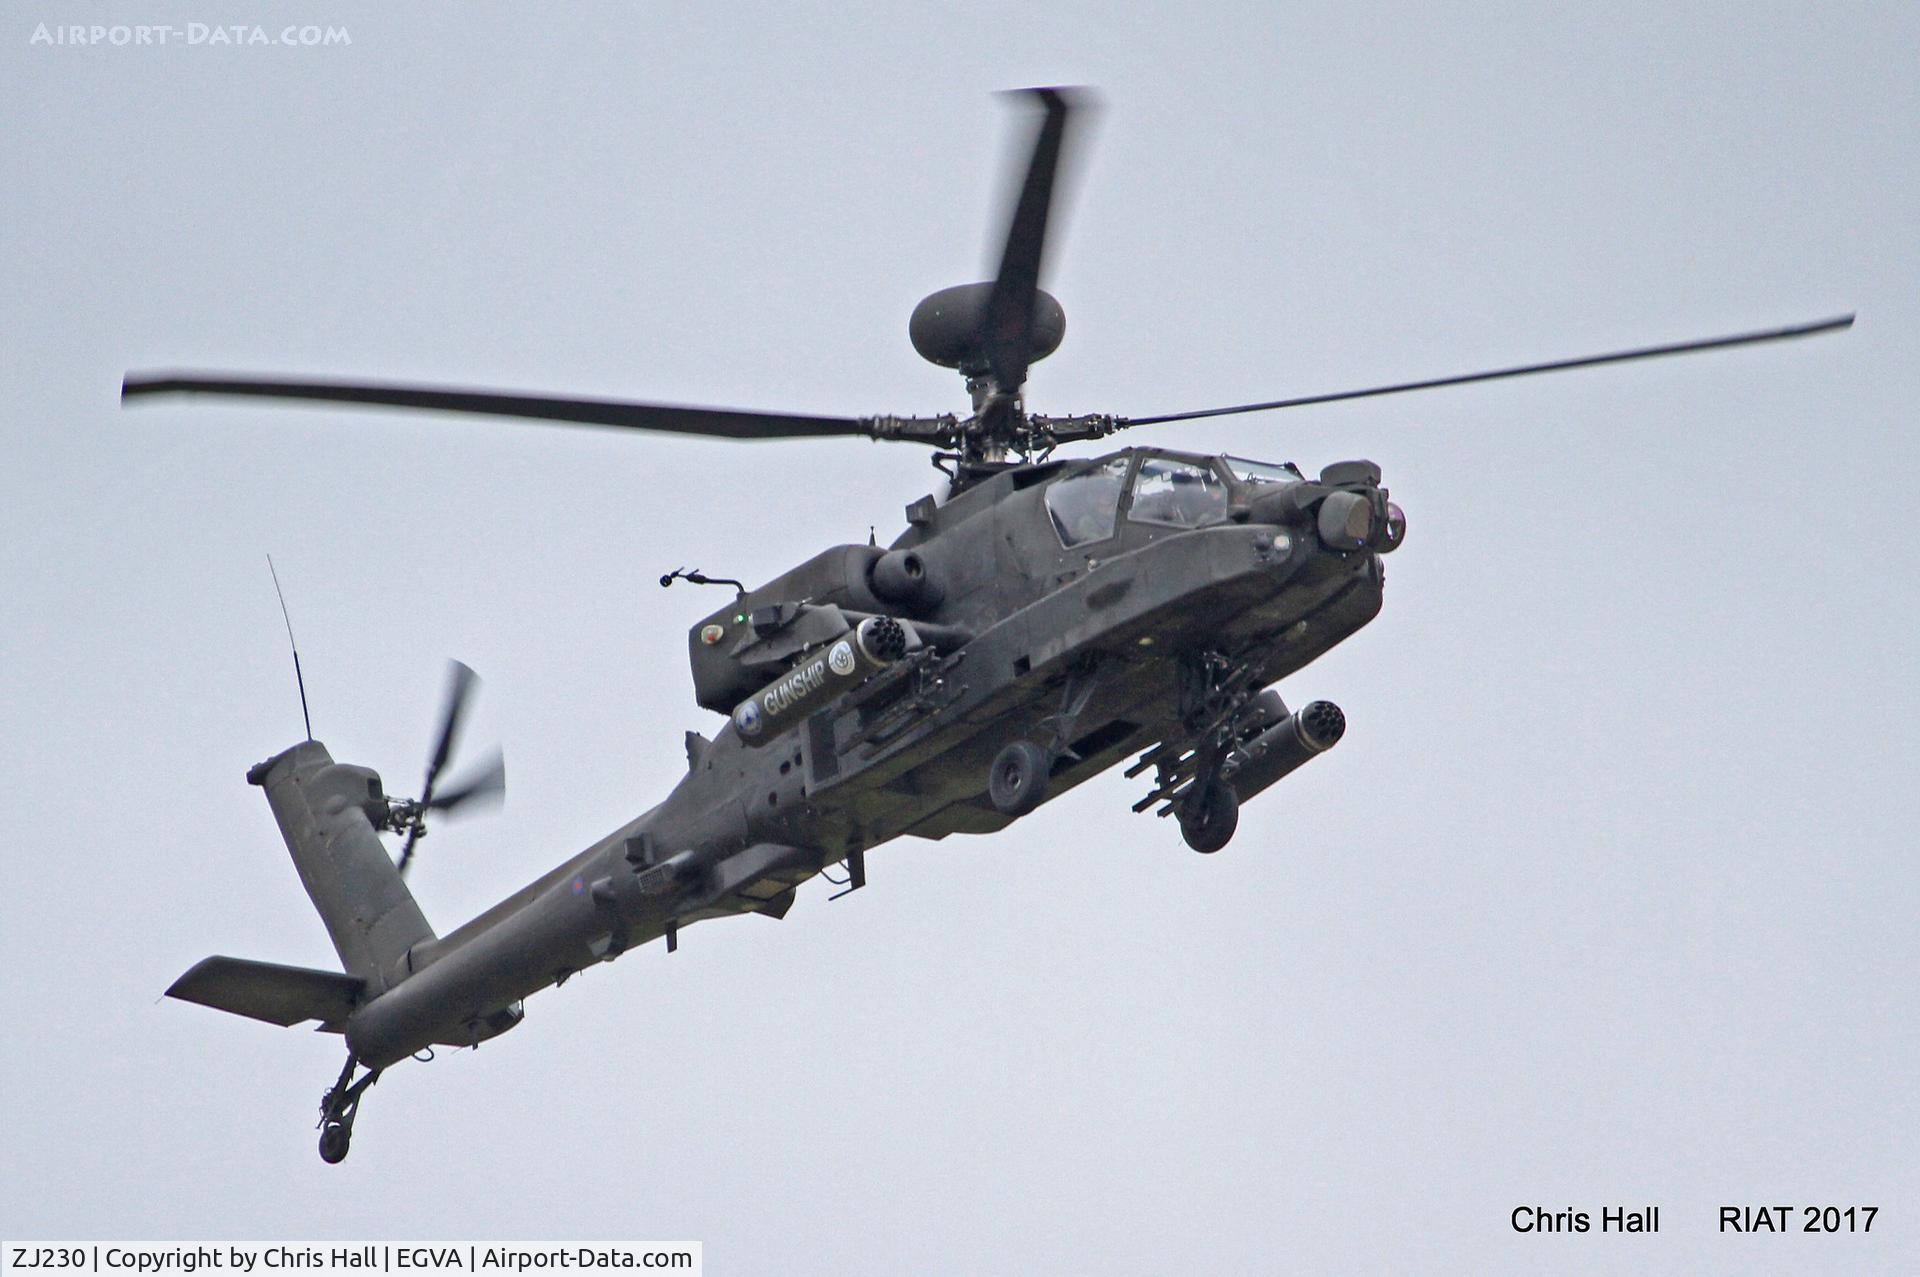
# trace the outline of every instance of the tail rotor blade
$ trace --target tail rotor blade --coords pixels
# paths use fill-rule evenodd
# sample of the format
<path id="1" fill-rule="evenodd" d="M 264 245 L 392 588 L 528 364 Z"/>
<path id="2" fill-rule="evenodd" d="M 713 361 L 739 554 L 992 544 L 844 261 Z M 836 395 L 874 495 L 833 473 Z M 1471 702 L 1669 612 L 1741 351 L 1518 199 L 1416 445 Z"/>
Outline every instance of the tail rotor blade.
<path id="1" fill-rule="evenodd" d="M 396 865 L 399 875 L 404 879 L 413 858 L 415 845 L 422 830 L 422 826 L 416 821 L 409 829 L 399 858 Z"/>
<path id="2" fill-rule="evenodd" d="M 413 861 L 416 845 L 425 832 L 425 816 L 429 811 L 448 812 L 471 804 L 496 805 L 505 797 L 504 757 L 497 749 L 488 761 L 436 795 L 435 785 L 457 746 L 467 710 L 480 679 L 473 670 L 462 662 L 450 660 L 446 694 L 438 732 L 419 799 L 395 805 L 397 825 L 405 830 L 405 839 L 395 867 L 403 877 Z"/>
<path id="3" fill-rule="evenodd" d="M 432 807 L 434 782 L 448 760 L 456 743 L 465 713 L 478 679 L 473 670 L 461 662 L 453 660 L 450 664 L 447 694 L 443 710 L 441 729 L 430 759 L 420 801 L 425 806 Z"/>
<path id="4" fill-rule="evenodd" d="M 433 797 L 427 804 L 430 809 L 450 813 L 469 804 L 498 805 L 505 799 L 505 773 L 503 752 L 496 750 L 488 762 Z"/>

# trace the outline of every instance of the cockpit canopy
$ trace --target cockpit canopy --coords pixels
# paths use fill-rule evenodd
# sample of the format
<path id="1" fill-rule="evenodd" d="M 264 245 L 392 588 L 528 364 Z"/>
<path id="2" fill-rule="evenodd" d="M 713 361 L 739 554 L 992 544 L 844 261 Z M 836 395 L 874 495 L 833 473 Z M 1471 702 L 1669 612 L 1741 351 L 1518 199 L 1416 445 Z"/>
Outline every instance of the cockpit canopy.
<path id="1" fill-rule="evenodd" d="M 1045 505 L 1064 546 L 1070 547 L 1106 539 L 1116 534 L 1123 505 L 1130 521 L 1187 529 L 1223 521 L 1228 513 L 1231 485 L 1297 482 L 1303 478 L 1295 467 L 1225 456 L 1207 457 L 1156 452 L 1129 452 L 1053 482 L 1046 490 Z"/>
<path id="2" fill-rule="evenodd" d="M 1045 500 L 1049 515 L 1063 544 L 1068 547 L 1112 537 L 1116 529 L 1119 509 L 1131 461 L 1123 456 L 1106 461 L 1094 468 L 1057 480 L 1046 489 Z"/>
<path id="3" fill-rule="evenodd" d="M 1211 459 L 1204 460 L 1150 455 L 1142 458 L 1134 476 L 1129 517 L 1136 521 L 1191 528 L 1225 519 L 1229 500 L 1227 485 Z"/>
<path id="4" fill-rule="evenodd" d="M 1269 484 L 1300 482 L 1304 477 L 1293 463 L 1272 463 L 1226 455 L 1219 458 L 1231 476 L 1244 483 Z"/>

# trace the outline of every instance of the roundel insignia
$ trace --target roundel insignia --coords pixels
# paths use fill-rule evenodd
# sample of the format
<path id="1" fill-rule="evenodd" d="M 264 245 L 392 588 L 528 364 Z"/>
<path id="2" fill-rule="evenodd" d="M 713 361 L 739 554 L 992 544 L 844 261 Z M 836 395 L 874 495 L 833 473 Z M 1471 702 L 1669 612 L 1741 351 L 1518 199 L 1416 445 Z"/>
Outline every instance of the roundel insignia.
<path id="1" fill-rule="evenodd" d="M 709 623 L 701 629 L 699 636 L 702 643 L 709 646 L 719 643 L 724 636 L 725 632 L 724 627 L 717 623 Z"/>
<path id="2" fill-rule="evenodd" d="M 750 699 L 741 704 L 735 711 L 733 716 L 737 728 L 742 735 L 751 737 L 757 735 L 762 727 L 762 716 L 758 706 L 754 700 Z"/>
<path id="3" fill-rule="evenodd" d="M 848 641 L 843 639 L 834 645 L 828 654 L 828 665 L 834 674 L 844 677 L 852 674 L 855 669 L 855 660 L 851 645 Z"/>

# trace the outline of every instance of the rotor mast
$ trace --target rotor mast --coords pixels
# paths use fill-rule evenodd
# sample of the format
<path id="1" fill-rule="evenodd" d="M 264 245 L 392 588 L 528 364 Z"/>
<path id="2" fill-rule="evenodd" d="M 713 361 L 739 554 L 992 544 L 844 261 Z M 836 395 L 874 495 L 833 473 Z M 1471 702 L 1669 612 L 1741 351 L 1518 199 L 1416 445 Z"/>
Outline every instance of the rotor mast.
<path id="1" fill-rule="evenodd" d="M 929 361 L 961 371 L 971 400 L 972 415 L 960 428 L 954 478 L 958 486 L 1010 463 L 1010 453 L 1028 461 L 1050 450 L 1052 441 L 1037 435 L 1025 411 L 1023 390 L 1031 364 L 1056 350 L 1065 332 L 1065 315 L 1057 300 L 1039 288 L 1056 175 L 1077 92 L 1060 88 L 1035 88 L 1020 94 L 1039 105 L 1042 112 L 1022 181 L 1011 210 L 996 274 L 991 281 L 945 289 L 921 301 L 908 322 L 913 346 Z"/>

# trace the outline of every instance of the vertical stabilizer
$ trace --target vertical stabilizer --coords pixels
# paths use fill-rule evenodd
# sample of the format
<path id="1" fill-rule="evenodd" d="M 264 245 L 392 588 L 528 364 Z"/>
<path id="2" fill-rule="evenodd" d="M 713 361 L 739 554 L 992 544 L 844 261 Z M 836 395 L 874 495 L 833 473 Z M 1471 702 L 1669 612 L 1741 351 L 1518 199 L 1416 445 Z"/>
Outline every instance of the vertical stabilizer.
<path id="1" fill-rule="evenodd" d="M 335 763 L 322 743 L 310 740 L 253 767 L 248 774 L 249 782 L 263 787 L 304 887 L 324 923 L 347 974 L 365 981 L 368 996 L 376 995 L 405 977 L 409 949 L 435 937 L 376 833 L 373 821 L 384 817 L 388 804 L 378 775 L 368 768 Z"/>

